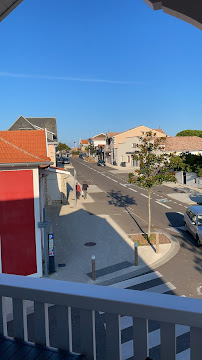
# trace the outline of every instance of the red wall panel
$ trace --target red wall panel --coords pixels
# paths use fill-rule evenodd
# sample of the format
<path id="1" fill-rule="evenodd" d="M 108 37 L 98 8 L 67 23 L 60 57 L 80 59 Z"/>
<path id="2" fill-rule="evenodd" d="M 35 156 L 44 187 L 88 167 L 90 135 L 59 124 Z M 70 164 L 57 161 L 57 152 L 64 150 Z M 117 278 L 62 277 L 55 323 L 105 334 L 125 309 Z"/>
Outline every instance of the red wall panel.
<path id="1" fill-rule="evenodd" d="M 36 259 L 35 227 L 34 207 L 33 170 L 19 170 L 17 171 L 0 171 L 0 225 L 1 247 L 2 268 L 2 272 L 5 273 L 21 275 L 29 275 L 37 272 Z"/>

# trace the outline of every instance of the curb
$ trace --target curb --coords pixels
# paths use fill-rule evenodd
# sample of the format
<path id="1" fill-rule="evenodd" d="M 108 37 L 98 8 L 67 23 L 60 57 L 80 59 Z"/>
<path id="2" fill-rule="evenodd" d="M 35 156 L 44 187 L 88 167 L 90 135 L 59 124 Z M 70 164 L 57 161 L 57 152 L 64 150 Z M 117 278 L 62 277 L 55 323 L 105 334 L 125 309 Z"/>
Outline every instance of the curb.
<path id="1" fill-rule="evenodd" d="M 167 254 L 166 254 L 160 259 L 155 261 L 151 264 L 149 265 L 145 265 L 140 268 L 125 274 L 106 280 L 98 282 L 95 282 L 94 285 L 106 286 L 111 285 L 118 282 L 126 280 L 133 277 L 138 276 L 155 269 L 163 265 L 172 259 L 178 252 L 180 248 L 180 244 L 178 240 L 173 236 L 169 234 L 162 230 L 161 231 L 157 231 L 165 235 L 170 239 L 171 243 L 171 247 Z M 132 241 L 125 232 L 110 216 L 111 215 L 98 215 L 101 217 L 106 219 L 110 224 L 119 234 L 129 244 L 133 243 Z"/>

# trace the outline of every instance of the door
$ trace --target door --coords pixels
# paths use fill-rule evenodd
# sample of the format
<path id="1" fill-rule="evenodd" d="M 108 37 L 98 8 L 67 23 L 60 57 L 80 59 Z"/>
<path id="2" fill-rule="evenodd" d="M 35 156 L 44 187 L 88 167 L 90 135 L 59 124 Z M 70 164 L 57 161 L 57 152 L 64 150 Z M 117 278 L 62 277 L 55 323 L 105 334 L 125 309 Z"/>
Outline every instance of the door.
<path id="1" fill-rule="evenodd" d="M 33 179 L 33 170 L 20 170 L 16 171 L 0 171 L 0 221 L 1 253 L 1 265 L 3 273 L 22 275 L 29 275 L 37 272 L 36 257 L 35 230 L 34 202 Z"/>

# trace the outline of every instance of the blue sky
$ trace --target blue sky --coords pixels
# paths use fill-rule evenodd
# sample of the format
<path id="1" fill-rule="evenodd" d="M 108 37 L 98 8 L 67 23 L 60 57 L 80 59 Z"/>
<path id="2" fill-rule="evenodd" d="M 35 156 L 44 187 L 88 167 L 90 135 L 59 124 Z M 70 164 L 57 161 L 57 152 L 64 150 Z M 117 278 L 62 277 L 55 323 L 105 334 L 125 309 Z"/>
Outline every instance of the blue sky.
<path id="1" fill-rule="evenodd" d="M 0 129 L 5 130 L 21 115 L 33 117 L 40 116 L 57 116 L 59 140 L 72 146 L 75 139 L 78 143 L 80 138 L 87 138 L 101 132 L 112 131 L 123 131 L 142 124 L 155 128 L 161 127 L 169 135 L 173 136 L 179 131 L 185 129 L 202 129 L 202 32 L 192 26 L 159 11 L 155 12 L 141 0 L 104 0 L 100 1 L 90 0 L 25 0 L 9 16 L 0 23 L 1 54 L 0 52 Z"/>

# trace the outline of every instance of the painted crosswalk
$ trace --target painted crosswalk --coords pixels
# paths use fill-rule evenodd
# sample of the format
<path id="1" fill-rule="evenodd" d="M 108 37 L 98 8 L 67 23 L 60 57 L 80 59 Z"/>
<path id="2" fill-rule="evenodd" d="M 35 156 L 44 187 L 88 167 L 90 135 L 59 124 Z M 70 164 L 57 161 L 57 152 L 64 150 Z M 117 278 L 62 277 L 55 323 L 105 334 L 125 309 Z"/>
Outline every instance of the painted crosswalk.
<path id="1" fill-rule="evenodd" d="M 149 272 L 149 273 L 116 283 L 109 287 L 143 291 L 164 294 L 174 295 L 173 291 L 176 289 L 172 283 L 168 282 L 165 283 L 162 279 L 162 275 L 157 271 Z M 133 324 L 133 318 L 128 316 L 122 316 L 120 320 L 121 337 L 122 341 L 121 346 L 122 360 L 131 360 L 133 357 L 133 332 L 132 328 Z M 180 325 L 176 325 L 176 333 L 177 349 L 176 360 L 190 360 L 189 335 L 190 329 L 188 326 Z M 148 344 L 149 352 L 151 359 L 160 359 L 160 327 L 159 323 L 153 321 L 149 321 Z M 100 313 L 105 326 L 106 328 L 105 319 L 105 313 Z"/>

